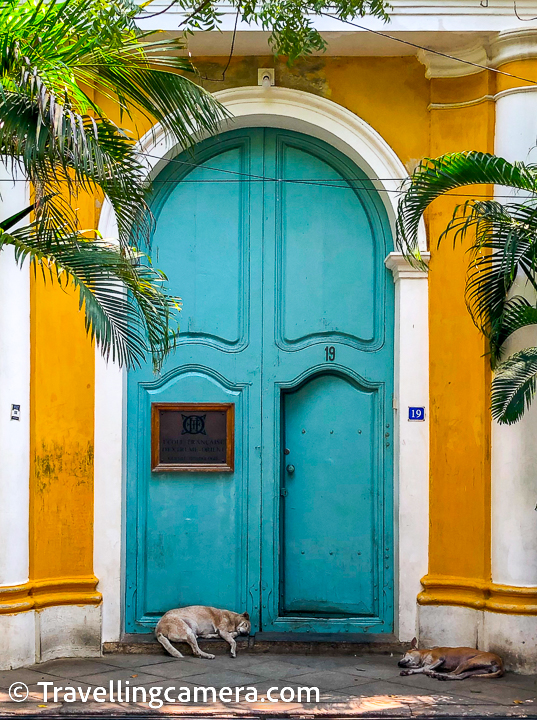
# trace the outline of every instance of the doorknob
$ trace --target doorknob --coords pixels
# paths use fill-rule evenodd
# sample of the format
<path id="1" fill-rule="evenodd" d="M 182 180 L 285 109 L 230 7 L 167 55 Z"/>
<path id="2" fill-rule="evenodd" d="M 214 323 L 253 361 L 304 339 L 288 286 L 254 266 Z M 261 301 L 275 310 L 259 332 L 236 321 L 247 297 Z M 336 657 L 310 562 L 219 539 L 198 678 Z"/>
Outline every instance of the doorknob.
<path id="1" fill-rule="evenodd" d="M 290 464 L 286 466 L 286 471 L 287 469 L 288 474 L 293 474 L 295 471 L 295 466 Z"/>

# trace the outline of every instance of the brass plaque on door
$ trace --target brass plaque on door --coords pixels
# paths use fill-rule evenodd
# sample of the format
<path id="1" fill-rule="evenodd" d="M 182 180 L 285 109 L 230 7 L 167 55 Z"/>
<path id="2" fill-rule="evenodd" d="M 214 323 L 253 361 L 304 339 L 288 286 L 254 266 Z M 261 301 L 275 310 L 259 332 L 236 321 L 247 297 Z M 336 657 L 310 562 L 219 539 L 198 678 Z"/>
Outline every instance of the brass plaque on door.
<path id="1" fill-rule="evenodd" d="M 151 467 L 153 472 L 234 472 L 234 403 L 151 403 L 151 426 L 152 430 L 151 449 Z"/>

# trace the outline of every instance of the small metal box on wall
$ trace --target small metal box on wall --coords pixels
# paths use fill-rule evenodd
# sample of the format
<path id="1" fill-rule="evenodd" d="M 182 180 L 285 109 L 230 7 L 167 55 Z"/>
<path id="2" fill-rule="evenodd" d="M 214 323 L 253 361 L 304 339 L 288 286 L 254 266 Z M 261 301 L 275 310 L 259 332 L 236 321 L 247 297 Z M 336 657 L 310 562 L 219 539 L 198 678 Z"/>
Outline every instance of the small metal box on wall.
<path id="1" fill-rule="evenodd" d="M 151 468 L 153 472 L 234 472 L 234 403 L 169 403 L 151 403 Z"/>

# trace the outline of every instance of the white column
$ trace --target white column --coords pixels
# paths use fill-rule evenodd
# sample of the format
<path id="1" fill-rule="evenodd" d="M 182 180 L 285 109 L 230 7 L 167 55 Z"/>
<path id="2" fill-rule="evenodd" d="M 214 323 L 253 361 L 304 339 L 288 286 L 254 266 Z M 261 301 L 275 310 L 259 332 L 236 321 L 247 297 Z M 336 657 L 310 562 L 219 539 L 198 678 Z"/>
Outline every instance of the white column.
<path id="1" fill-rule="evenodd" d="M 395 577 L 399 579 L 397 593 L 399 606 L 397 635 L 401 641 L 407 641 L 418 635 L 417 622 L 417 596 L 422 589 L 420 581 L 428 570 L 429 476 L 429 349 L 428 326 L 428 289 L 427 272 L 411 267 L 401 253 L 392 252 L 386 259 L 386 266 L 393 272 L 396 292 L 395 307 L 395 433 L 394 472 L 396 505 L 395 510 L 395 522 L 398 529 L 398 566 Z M 408 407 L 425 407 L 425 419 L 422 423 L 408 421 Z M 422 253 L 423 258 L 427 263 L 430 255 Z"/>
<path id="2" fill-rule="evenodd" d="M 101 642 L 119 641 L 121 636 L 124 589 L 122 583 L 123 557 L 122 553 L 123 541 L 124 514 L 126 510 L 124 476 L 125 442 L 124 423 L 126 399 L 126 372 L 116 364 L 103 359 L 100 350 L 95 348 L 95 443 L 94 466 L 94 572 L 99 581 L 97 588 L 103 597 Z M 118 237 L 117 223 L 111 205 L 106 201 L 100 218 L 99 229 L 105 237 L 114 239 Z"/>
<path id="3" fill-rule="evenodd" d="M 121 580 L 122 566 L 123 515 L 125 511 L 123 469 L 125 435 L 123 431 L 124 405 L 126 398 L 126 372 L 111 362 L 107 363 L 96 348 L 95 375 L 96 392 L 95 401 L 95 446 L 94 469 L 94 572 L 99 580 L 98 589 L 103 596 L 102 611 L 102 642 L 119 641 L 121 634 L 123 588 Z"/>
<path id="4" fill-rule="evenodd" d="M 523 587 L 537 586 L 537 513 L 535 509 L 537 501 L 537 405 L 534 401 L 533 406 L 518 423 L 510 427 L 492 422 L 491 477 L 491 547 L 492 581 L 498 584 Z M 505 90 L 496 95 L 495 153 L 511 161 L 535 162 L 537 158 L 535 147 L 537 139 L 537 100 L 536 85 Z M 485 612 L 479 648 L 500 652 L 508 669 L 529 672 L 537 672 L 537 617 L 532 615 Z M 530 29 L 502 32 L 492 46 L 492 63 L 496 68 L 509 61 L 537 57 L 537 31 Z M 507 351 L 512 352 L 529 345 L 537 346 L 537 334 L 533 328 L 517 331 L 508 344 Z M 515 289 L 516 293 L 528 293 L 525 283 L 521 282 Z M 510 191 L 498 187 L 497 195 L 504 195 Z"/>
<path id="5" fill-rule="evenodd" d="M 517 424 L 511 426 L 499 425 L 493 421 L 492 436 L 492 576 L 495 583 L 519 586 L 537 586 L 537 513 L 535 509 L 537 501 L 537 401 L 532 408 Z M 537 158 L 537 85 L 500 92 L 496 97 L 495 153 L 511 161 L 535 162 Z M 493 47 L 493 61 L 496 66 L 508 60 L 517 60 L 528 57 L 532 48 L 537 57 L 537 31 L 525 30 L 502 33 Z M 509 353 L 531 344 L 537 347 L 537 333 L 534 327 L 515 334 L 509 344 Z M 528 292 L 523 281 L 516 292 Z M 504 195 L 508 192 L 505 188 L 498 188 L 498 193 Z"/>
<path id="6" fill-rule="evenodd" d="M 28 581 L 29 565 L 29 482 L 30 436 L 30 278 L 27 263 L 21 268 L 16 264 L 12 247 L 5 247 L 0 252 L 0 508 L 0 593 L 3 586 L 23 585 Z M 33 612 L 25 612 L 18 615 L 0 615 L 0 643 L 3 649 L 0 661 L 0 668 L 15 667 L 35 660 L 35 648 Z M 11 182 L 11 173 L 0 165 L 0 219 L 5 219 L 28 205 L 28 190 L 25 182 Z M 21 412 L 12 411 L 13 406 L 19 406 Z M 20 419 L 12 419 L 17 414 Z"/>
<path id="7" fill-rule="evenodd" d="M 30 357 L 30 277 L 27 263 L 22 269 L 16 264 L 12 247 L 5 247 L 0 253 L 0 456 L 2 460 L 0 464 L 0 586 L 21 584 L 28 581 L 29 544 L 28 529 L 29 507 Z M 1 207 L 0 220 L 23 208 L 27 200 L 26 184 L 22 182 L 5 182 L 10 176 L 4 169 L 0 176 Z M 18 420 L 12 420 L 12 405 L 20 406 L 20 416 Z"/>

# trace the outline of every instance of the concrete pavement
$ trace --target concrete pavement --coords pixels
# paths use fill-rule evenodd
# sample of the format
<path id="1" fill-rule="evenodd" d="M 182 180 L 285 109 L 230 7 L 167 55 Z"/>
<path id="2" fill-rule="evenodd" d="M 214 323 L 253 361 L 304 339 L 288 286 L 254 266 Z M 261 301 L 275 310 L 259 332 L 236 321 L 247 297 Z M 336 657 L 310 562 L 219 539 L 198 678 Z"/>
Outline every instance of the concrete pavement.
<path id="1" fill-rule="evenodd" d="M 236 660 L 218 649 L 216 660 L 199 660 L 189 655 L 179 660 L 163 654 L 110 654 L 90 659 L 60 659 L 26 668 L 0 672 L 0 716 L 91 716 L 132 715 L 195 717 L 293 717 L 299 719 L 358 716 L 369 717 L 537 717 L 537 676 L 525 676 L 508 673 L 504 678 L 443 682 L 420 675 L 401 677 L 397 665 L 398 655 L 360 654 L 340 655 L 256 653 L 240 652 Z M 28 698 L 20 702 L 13 701 L 8 694 L 14 683 L 24 683 L 28 689 Z M 215 688 L 216 701 L 202 702 L 203 695 L 194 696 L 195 687 Z M 319 700 L 312 695 L 309 703 L 303 691 L 298 702 L 298 689 L 307 687 L 319 689 Z M 141 688 L 134 702 L 130 693 L 135 685 Z M 47 700 L 43 700 L 43 682 L 49 682 Z M 292 702 L 284 702 L 278 694 L 285 688 L 284 699 L 294 698 Z M 23 695 L 25 691 L 22 685 L 11 694 Z M 97 700 L 93 694 L 96 687 L 104 687 L 104 694 L 98 691 Z M 231 688 L 221 698 L 220 690 L 224 687 Z M 80 693 L 88 697 L 85 703 L 80 698 Z M 126 687 L 131 701 L 126 702 Z M 166 690 L 170 703 L 163 697 Z M 58 687 L 56 699 L 52 693 Z M 237 696 L 236 686 L 242 688 Z M 110 682 L 113 694 L 110 698 Z"/>

